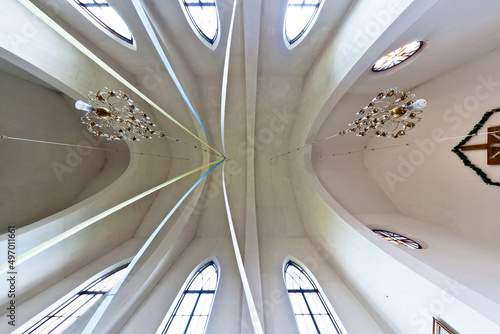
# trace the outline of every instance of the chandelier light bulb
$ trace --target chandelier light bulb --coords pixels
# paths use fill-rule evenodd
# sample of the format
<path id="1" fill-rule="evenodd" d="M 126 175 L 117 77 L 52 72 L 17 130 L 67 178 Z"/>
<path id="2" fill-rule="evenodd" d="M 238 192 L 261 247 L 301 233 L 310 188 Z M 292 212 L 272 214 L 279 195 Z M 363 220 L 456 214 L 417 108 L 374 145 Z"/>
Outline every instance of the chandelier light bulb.
<path id="1" fill-rule="evenodd" d="M 426 107 L 427 105 L 427 101 L 424 99 L 420 99 L 418 100 L 409 106 L 408 105 L 408 110 L 412 111 L 413 110 L 422 109 Z"/>
<path id="2" fill-rule="evenodd" d="M 84 111 L 93 111 L 93 107 L 90 105 L 80 100 L 79 100 L 75 102 L 75 105 L 76 109 Z"/>

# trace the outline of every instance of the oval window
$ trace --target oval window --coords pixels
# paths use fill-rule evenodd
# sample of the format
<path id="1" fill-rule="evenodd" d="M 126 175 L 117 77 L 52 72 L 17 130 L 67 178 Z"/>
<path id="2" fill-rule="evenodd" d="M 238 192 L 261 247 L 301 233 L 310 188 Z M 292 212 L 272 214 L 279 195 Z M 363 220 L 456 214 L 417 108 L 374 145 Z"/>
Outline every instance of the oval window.
<path id="1" fill-rule="evenodd" d="M 389 53 L 380 59 L 373 65 L 372 70 L 374 72 L 379 72 L 387 70 L 396 66 L 402 63 L 408 59 L 416 53 L 421 48 L 424 43 L 421 41 L 415 41 L 405 45 Z"/>
<path id="2" fill-rule="evenodd" d="M 211 49 L 215 49 L 218 43 L 219 31 L 219 18 L 217 6 L 215 0 L 180 0 L 185 14 L 192 29 L 196 32 L 198 37 Z"/>
<path id="3" fill-rule="evenodd" d="M 289 49 L 293 48 L 296 45 L 306 36 L 313 24 L 316 18 L 322 4 L 322 0 L 289 0 L 286 12 L 284 24 L 284 33 L 285 43 Z"/>
<path id="4" fill-rule="evenodd" d="M 78 9 L 89 18 L 93 18 L 92 22 L 97 23 L 98 27 L 102 27 L 108 32 L 129 44 L 133 44 L 133 37 L 131 32 L 124 21 L 112 7 L 108 4 L 106 0 L 67 0 L 72 4 L 76 3 Z"/>
<path id="5" fill-rule="evenodd" d="M 422 249 L 421 245 L 415 241 L 409 238 L 399 234 L 392 232 L 384 230 L 373 230 L 373 232 L 377 234 L 384 239 L 392 243 L 405 246 L 414 249 Z"/>

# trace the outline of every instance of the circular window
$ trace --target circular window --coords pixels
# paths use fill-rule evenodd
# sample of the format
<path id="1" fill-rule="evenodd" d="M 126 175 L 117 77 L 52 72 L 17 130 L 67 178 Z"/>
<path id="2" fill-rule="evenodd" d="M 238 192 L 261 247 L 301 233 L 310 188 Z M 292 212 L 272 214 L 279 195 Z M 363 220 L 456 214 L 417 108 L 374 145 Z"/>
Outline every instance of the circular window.
<path id="1" fill-rule="evenodd" d="M 424 43 L 421 41 L 416 41 L 405 45 L 389 53 L 383 57 L 378 60 L 372 67 L 372 71 L 377 72 L 385 71 L 398 65 L 405 61 L 415 54 L 421 48 Z"/>
<path id="2" fill-rule="evenodd" d="M 411 239 L 396 233 L 384 230 L 373 230 L 373 232 L 377 234 L 384 239 L 392 243 L 393 243 L 401 245 L 414 249 L 422 249 L 421 245 L 415 241 Z"/>

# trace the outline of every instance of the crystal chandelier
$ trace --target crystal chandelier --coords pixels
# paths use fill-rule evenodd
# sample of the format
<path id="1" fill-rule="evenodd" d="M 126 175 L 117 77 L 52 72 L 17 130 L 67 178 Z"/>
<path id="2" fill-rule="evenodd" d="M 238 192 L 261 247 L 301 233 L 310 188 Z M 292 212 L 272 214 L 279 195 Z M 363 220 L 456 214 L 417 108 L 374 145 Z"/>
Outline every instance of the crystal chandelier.
<path id="1" fill-rule="evenodd" d="M 155 130 L 156 125 L 150 121 L 150 117 L 148 116 L 134 105 L 134 101 L 121 91 L 116 91 L 105 88 L 94 93 L 90 91 L 88 95 L 90 105 L 80 100 L 75 103 L 75 107 L 80 110 L 85 111 L 85 115 L 81 118 L 83 123 L 87 125 L 87 129 L 94 134 L 98 136 L 104 137 L 109 140 L 124 140 L 137 141 L 141 139 L 150 139 L 154 135 L 162 138 L 167 136 L 161 131 Z"/>
<path id="2" fill-rule="evenodd" d="M 401 91 L 396 88 L 392 88 L 381 92 L 365 107 L 356 114 L 361 116 L 348 125 L 351 127 L 339 132 L 340 136 L 353 131 L 358 136 L 363 136 L 368 135 L 389 138 L 396 138 L 405 135 L 419 123 L 421 119 L 422 108 L 426 107 L 427 103 L 425 99 L 414 100 L 416 94 Z"/>

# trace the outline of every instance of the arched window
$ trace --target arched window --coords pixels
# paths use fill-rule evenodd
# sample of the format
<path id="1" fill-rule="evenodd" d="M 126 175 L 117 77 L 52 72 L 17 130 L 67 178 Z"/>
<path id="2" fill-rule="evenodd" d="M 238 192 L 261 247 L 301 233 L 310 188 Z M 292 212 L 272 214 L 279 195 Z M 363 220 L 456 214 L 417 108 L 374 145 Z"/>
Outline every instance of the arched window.
<path id="1" fill-rule="evenodd" d="M 409 238 L 391 231 L 381 230 L 376 229 L 372 231 L 384 239 L 395 244 L 401 245 L 414 249 L 422 249 L 421 245 L 415 241 Z"/>
<path id="2" fill-rule="evenodd" d="M 83 13 L 87 14 L 86 17 L 94 19 L 91 21 L 96 23 L 110 33 L 129 44 L 133 44 L 133 38 L 132 34 L 123 20 L 113 8 L 108 4 L 106 0 L 67 0 L 71 3 L 76 3 Z"/>
<path id="3" fill-rule="evenodd" d="M 177 334 L 181 333 L 198 334 L 204 334 L 208 321 L 218 283 L 218 272 L 217 267 L 212 260 L 199 269 L 190 280 L 171 313 L 169 312 L 158 329 L 157 334 Z"/>
<path id="4" fill-rule="evenodd" d="M 289 0 L 286 12 L 284 24 L 284 33 L 285 41 L 289 49 L 296 45 L 300 39 L 304 37 L 312 26 L 316 18 L 322 4 L 322 0 Z"/>
<path id="5" fill-rule="evenodd" d="M 125 273 L 125 268 L 129 265 L 127 264 L 115 269 L 94 281 L 79 292 L 64 302 L 57 308 L 28 329 L 22 333 L 34 334 L 43 333 L 61 333 L 71 325 L 89 309 L 121 279 Z"/>
<path id="6" fill-rule="evenodd" d="M 297 264 L 290 260 L 285 266 L 284 275 L 284 279 L 295 317 L 299 330 L 300 334 L 342 334 L 340 322 L 336 321 L 332 313 L 328 308 L 326 303 L 316 285 L 306 272 Z"/>
<path id="7" fill-rule="evenodd" d="M 215 0 L 180 0 L 185 14 L 190 25 L 200 38 L 204 42 L 212 49 L 215 49 L 218 41 L 219 31 L 219 18 L 217 6 Z"/>

